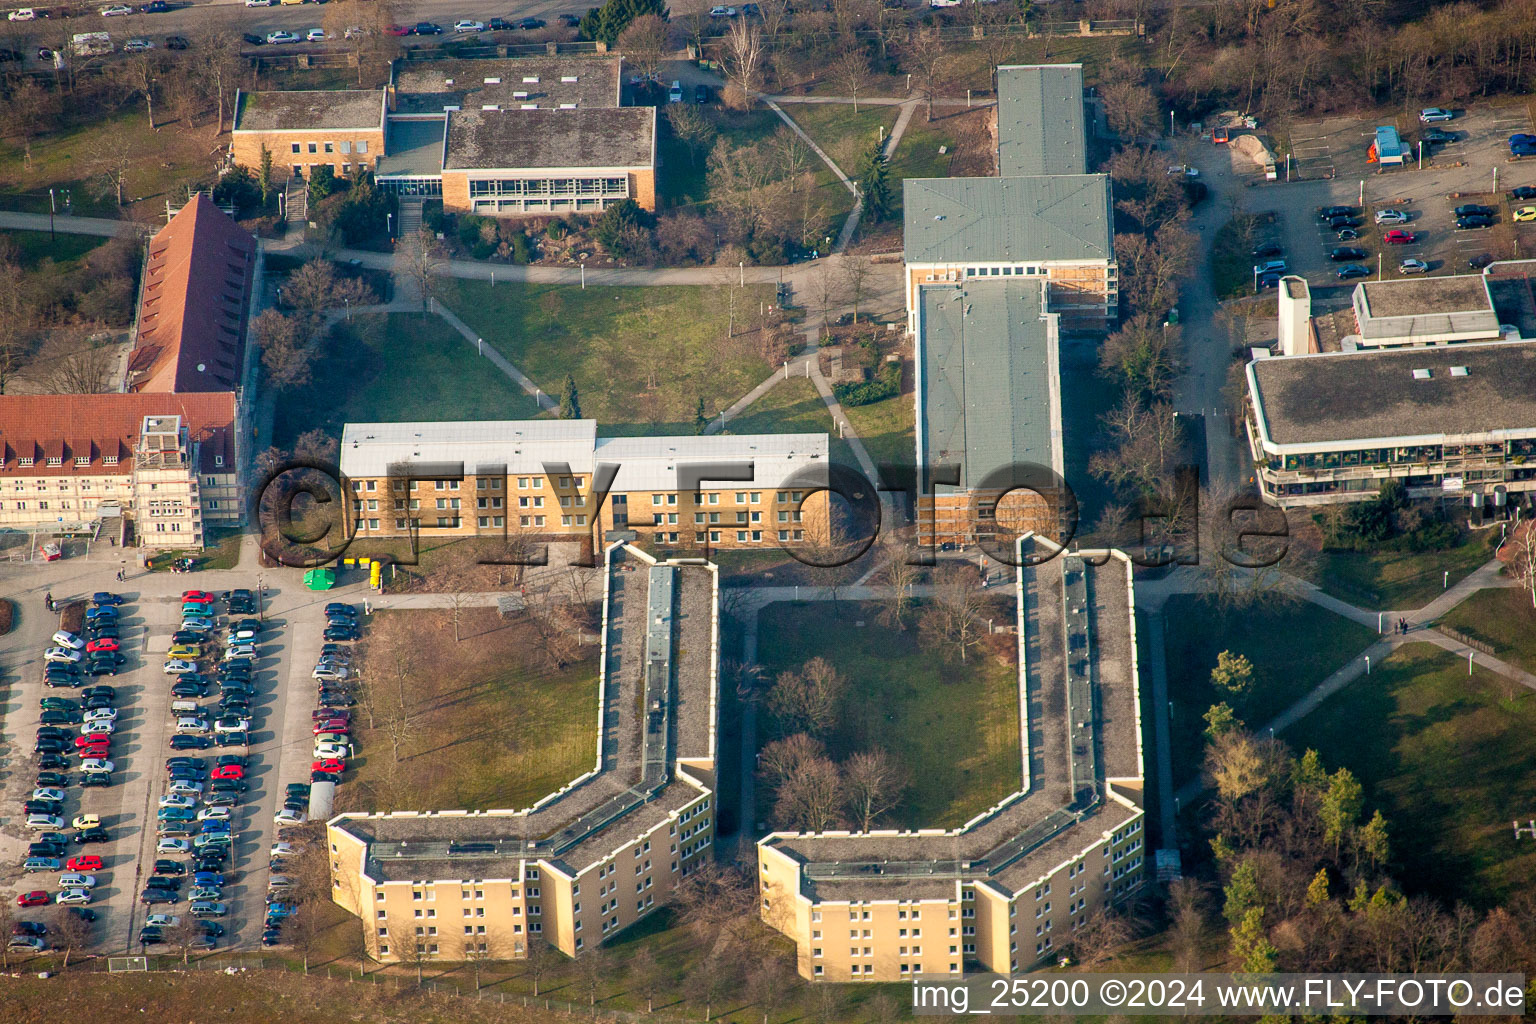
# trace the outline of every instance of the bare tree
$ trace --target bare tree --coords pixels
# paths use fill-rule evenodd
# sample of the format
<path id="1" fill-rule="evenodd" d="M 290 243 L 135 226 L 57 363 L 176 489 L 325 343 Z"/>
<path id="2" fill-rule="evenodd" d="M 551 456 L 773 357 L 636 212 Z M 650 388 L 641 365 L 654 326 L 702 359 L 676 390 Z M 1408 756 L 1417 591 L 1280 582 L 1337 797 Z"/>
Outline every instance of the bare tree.
<path id="1" fill-rule="evenodd" d="M 50 930 L 50 944 L 56 950 L 62 950 L 64 954 L 62 969 L 67 970 L 72 954 L 76 950 L 89 945 L 93 938 L 92 923 L 70 910 L 57 916 Z"/>
<path id="2" fill-rule="evenodd" d="M 908 545 L 893 535 L 889 535 L 882 543 L 879 576 L 887 590 L 882 615 L 886 623 L 903 632 L 907 627 L 905 618 L 913 603 L 913 590 L 924 568 L 911 562 L 911 550 Z"/>
<path id="3" fill-rule="evenodd" d="M 1527 522 L 1520 525 L 1506 543 L 1511 548 L 1512 556 L 1506 564 L 1511 574 L 1531 597 L 1533 608 L 1536 608 L 1536 523 Z"/>
<path id="4" fill-rule="evenodd" d="M 919 622 L 919 634 L 927 645 L 939 648 L 948 656 L 956 657 L 962 662 L 967 661 L 970 651 L 980 645 L 987 631 L 984 599 L 979 587 L 979 578 L 974 568 L 967 564 L 941 567 L 935 572 L 934 595 Z"/>
<path id="5" fill-rule="evenodd" d="M 1072 938 L 1072 948 L 1080 967 L 1091 971 L 1102 970 L 1108 966 L 1114 957 L 1132 938 L 1132 929 L 1124 918 L 1106 908 L 1102 908 L 1092 914 L 1084 925 L 1077 929 Z"/>
<path id="6" fill-rule="evenodd" d="M 463 959 L 470 964 L 474 974 L 475 988 L 477 992 L 482 988 L 482 979 L 484 968 L 493 959 L 492 944 L 485 935 L 466 935 L 464 939 L 463 952 Z"/>
<path id="7" fill-rule="evenodd" d="M 843 786 L 851 815 L 859 831 L 870 831 L 877 818 L 896 805 L 905 787 L 907 778 L 905 770 L 883 750 L 877 749 L 854 754 L 843 763 Z"/>
<path id="8" fill-rule="evenodd" d="M 790 0 L 768 0 L 759 4 L 763 27 L 763 33 L 771 41 L 778 36 L 791 12 L 792 8 Z"/>
<path id="9" fill-rule="evenodd" d="M 740 93 L 740 99 L 744 109 L 751 109 L 760 90 L 762 82 L 765 49 L 760 30 L 750 19 L 743 18 L 732 21 L 730 30 L 724 38 L 724 64 L 728 80 Z"/>
<path id="10" fill-rule="evenodd" d="M 716 137 L 716 129 L 696 104 L 669 104 L 666 108 L 667 121 L 673 135 L 687 147 L 694 163 L 698 163 L 701 153 L 707 152 Z"/>
<path id="11" fill-rule="evenodd" d="M 283 287 L 285 301 L 294 308 L 316 316 L 328 309 L 333 309 L 347 305 L 360 307 L 375 301 L 372 291 L 362 279 L 338 276 L 334 262 L 317 258 L 307 262 L 290 274 Z"/>
<path id="12" fill-rule="evenodd" d="M 211 11 L 197 35 L 193 67 L 203 80 L 205 92 L 212 94 L 216 109 L 216 131 L 222 132 L 226 114 L 226 105 L 232 101 L 234 89 L 239 81 L 243 67 L 240 51 L 242 41 L 237 33 L 222 23 L 216 21 Z"/>
<path id="13" fill-rule="evenodd" d="M 427 310 L 428 300 L 434 293 L 435 276 L 441 263 L 440 248 L 435 236 L 424 227 L 417 232 L 402 238 L 400 244 L 400 261 L 406 275 L 418 290 L 421 299 L 423 314 Z"/>
<path id="14" fill-rule="evenodd" d="M 826 751 L 821 742 L 804 733 L 796 733 L 781 739 L 772 741 L 765 745 L 759 755 L 758 762 L 759 774 L 772 786 L 776 788 L 797 771 L 802 764 L 809 760 L 826 757 Z"/>
<path id="15" fill-rule="evenodd" d="M 847 801 L 843 777 L 836 763 L 829 758 L 822 756 L 805 759 L 778 787 L 774 813 L 782 826 L 812 832 L 822 832 L 838 824 Z"/>
<path id="16" fill-rule="evenodd" d="M 1192 879 L 1182 879 L 1171 883 L 1169 890 L 1169 909 L 1172 920 L 1170 931 L 1174 947 L 1175 964 L 1181 972 L 1192 972 L 1200 970 L 1203 964 L 1201 953 L 1206 937 L 1206 920 L 1199 883 Z"/>
<path id="17" fill-rule="evenodd" d="M 799 671 L 786 671 L 779 674 L 769 695 L 768 706 L 783 725 L 786 732 L 806 732 L 814 736 L 830 731 L 836 723 L 847 681 L 826 658 L 816 657 L 805 663 Z"/>
<path id="18" fill-rule="evenodd" d="M 403 965 L 415 968 L 418 986 L 422 984 L 425 966 L 430 960 L 431 956 L 425 936 L 416 933 L 418 926 L 404 925 L 389 925 L 387 932 L 391 951 L 399 962 Z"/>
<path id="19" fill-rule="evenodd" d="M 48 127 L 55 115 L 56 106 L 55 95 L 34 79 L 24 77 L 12 87 L 5 99 L 5 118 L 13 131 L 20 135 L 22 141 L 25 167 L 30 170 L 32 161 L 31 144 L 34 138 Z"/>
<path id="20" fill-rule="evenodd" d="M 339 44 L 350 47 L 356 59 L 358 86 L 364 85 L 369 70 L 375 68 L 384 69 L 400 53 L 399 39 L 388 31 L 390 26 L 406 18 L 399 4 L 388 0 L 339 0 L 329 6 L 322 23 L 329 37 Z"/>
<path id="21" fill-rule="evenodd" d="M 701 965 L 685 975 L 683 980 L 685 991 L 689 999 L 703 1007 L 702 1020 L 706 1022 L 712 1020 L 714 1004 L 736 985 L 740 976 L 741 962 L 730 950 L 717 947 L 710 951 Z"/>
<path id="22" fill-rule="evenodd" d="M 563 955 L 540 936 L 530 934 L 528 938 L 526 958 L 524 962 L 524 970 L 532 982 L 534 995 L 539 996 L 541 981 L 552 971 L 566 961 Z"/>
<path id="23" fill-rule="evenodd" d="M 706 862 L 696 867 L 677 887 L 674 898 L 680 918 L 705 944 L 714 945 L 725 928 L 749 916 L 756 904 L 755 884 L 739 868 L 714 862 Z"/>
<path id="24" fill-rule="evenodd" d="M 854 45 L 848 47 L 835 61 L 832 70 L 835 81 L 853 98 L 854 111 L 857 115 L 859 94 L 869 83 L 871 76 L 868 56 L 860 46 Z"/>
<path id="25" fill-rule="evenodd" d="M 647 1013 L 653 1012 L 655 995 L 662 982 L 661 973 L 661 964 L 650 945 L 643 945 L 630 960 L 628 972 L 630 986 L 637 994 L 645 999 Z"/>
<path id="26" fill-rule="evenodd" d="M 151 51 L 141 51 L 119 67 L 122 83 L 126 90 L 143 98 L 150 130 L 156 130 L 154 104 L 165 68 L 160 58 Z"/>
<path id="27" fill-rule="evenodd" d="M 747 1000 L 757 1005 L 762 1013 L 762 1024 L 770 1024 L 770 1018 L 786 1003 L 790 990 L 790 980 L 782 962 L 777 957 L 766 956 L 752 966 L 747 976 L 744 994 Z"/>
<path id="28" fill-rule="evenodd" d="M 179 915 L 177 923 L 165 931 L 164 938 L 179 951 L 183 964 L 189 963 L 191 950 L 201 947 L 205 935 L 205 931 L 200 920 L 188 914 Z"/>
<path id="29" fill-rule="evenodd" d="M 124 205 L 127 176 L 132 165 L 129 148 L 120 145 L 107 134 L 102 133 L 92 136 L 84 147 L 86 158 L 85 165 L 89 175 L 89 183 L 95 196 L 102 199 L 114 196 L 117 206 Z"/>
<path id="30" fill-rule="evenodd" d="M 7 972 L 10 967 L 10 957 L 9 940 L 17 919 L 14 898 L 7 898 L 0 901 L 0 936 L 6 940 L 5 944 L 0 944 L 0 964 Z"/>
<path id="31" fill-rule="evenodd" d="M 83 345 L 43 361 L 44 365 L 33 375 L 38 388 L 46 393 L 61 394 L 98 394 L 107 392 L 109 378 L 114 362 L 113 351 L 106 337 L 93 334 L 86 339 Z"/>
<path id="32" fill-rule="evenodd" d="M 854 254 L 843 254 L 840 267 L 844 288 L 844 293 L 853 308 L 854 321 L 857 322 L 862 302 L 866 295 L 873 268 L 868 257 Z"/>
<path id="33" fill-rule="evenodd" d="M 913 70 L 913 82 L 925 103 L 925 122 L 933 121 L 933 103 L 937 93 L 947 81 L 952 67 L 953 59 L 937 27 L 916 29 L 906 45 L 906 61 Z"/>
<path id="34" fill-rule="evenodd" d="M 599 989 L 603 983 L 613 972 L 613 959 L 606 949 L 599 945 L 583 951 L 576 959 L 575 964 L 577 976 L 581 989 L 586 995 L 590 1006 L 595 1008 Z"/>
<path id="35" fill-rule="evenodd" d="M 635 71 L 649 79 L 656 79 L 662 62 L 670 51 L 670 27 L 664 19 L 655 14 L 645 14 L 632 20 L 618 37 L 618 49 L 623 54 L 625 63 L 633 67 Z"/>
<path id="36" fill-rule="evenodd" d="M 288 316 L 275 309 L 266 309 L 251 321 L 251 331 L 261 350 L 261 361 L 270 385 L 279 391 L 300 389 L 309 385 L 312 380 L 315 354 L 311 339 L 311 330 L 306 318 Z"/>

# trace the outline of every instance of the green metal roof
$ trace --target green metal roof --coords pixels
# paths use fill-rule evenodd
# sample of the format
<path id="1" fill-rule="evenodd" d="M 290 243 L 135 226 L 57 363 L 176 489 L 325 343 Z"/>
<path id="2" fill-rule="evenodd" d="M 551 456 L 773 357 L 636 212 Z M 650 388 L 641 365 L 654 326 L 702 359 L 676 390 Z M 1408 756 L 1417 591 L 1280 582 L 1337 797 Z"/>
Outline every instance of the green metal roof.
<path id="1" fill-rule="evenodd" d="M 1000 66 L 998 70 L 998 155 L 1001 176 L 1084 174 L 1087 170 L 1086 139 L 1082 64 Z"/>
<path id="2" fill-rule="evenodd" d="M 918 461 L 925 471 L 934 466 L 961 464 L 959 490 L 975 488 L 995 469 L 1028 462 L 1062 471 L 1057 344 L 1055 326 L 1043 317 L 1045 280 L 1014 278 L 969 282 L 963 287 L 927 285 L 920 294 L 918 420 Z M 952 493 L 957 487 L 933 486 L 935 493 Z"/>
<path id="3" fill-rule="evenodd" d="M 906 179 L 904 183 L 905 257 L 908 264 L 945 263 L 1029 262 L 1113 259 L 1110 183 L 1107 174 L 1082 174 L 1026 177 Z"/>

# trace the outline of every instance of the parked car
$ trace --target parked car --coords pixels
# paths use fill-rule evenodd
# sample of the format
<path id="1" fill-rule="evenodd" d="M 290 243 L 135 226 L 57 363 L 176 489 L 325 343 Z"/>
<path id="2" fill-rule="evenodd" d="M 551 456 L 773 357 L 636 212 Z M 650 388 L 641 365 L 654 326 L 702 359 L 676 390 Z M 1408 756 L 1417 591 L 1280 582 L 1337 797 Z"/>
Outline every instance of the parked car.
<path id="1" fill-rule="evenodd" d="M 166 36 L 165 45 L 168 50 L 184 50 L 188 49 L 190 45 L 189 40 L 185 37 L 177 35 Z"/>
<path id="2" fill-rule="evenodd" d="M 524 17 L 516 23 L 517 30 L 526 31 L 532 31 L 544 28 L 546 23 L 543 19 L 532 17 Z"/>
<path id="3" fill-rule="evenodd" d="M 150 39 L 139 37 L 128 39 L 123 45 L 123 53 L 145 52 L 154 49 L 154 44 Z"/>
<path id="4" fill-rule="evenodd" d="M 480 21 L 467 19 L 462 19 L 454 23 L 452 31 L 456 33 L 477 33 L 484 32 L 487 27 L 485 23 Z"/>
<path id="5" fill-rule="evenodd" d="M 65 663 L 77 663 L 81 661 L 83 656 L 81 651 L 65 647 L 51 647 L 46 650 L 44 656 L 46 661 Z"/>
<path id="6" fill-rule="evenodd" d="M 1458 137 L 1455 133 L 1445 131 L 1437 129 L 1429 129 L 1421 132 L 1421 136 L 1422 141 L 1428 144 L 1444 144 L 1457 141 Z"/>
<path id="7" fill-rule="evenodd" d="M 180 734 L 170 737 L 169 746 L 174 750 L 184 750 L 207 749 L 213 746 L 213 742 L 211 738 L 205 735 L 187 734 Z"/>
<path id="8" fill-rule="evenodd" d="M 1493 218 L 1482 215 L 1459 216 L 1455 225 L 1458 230 L 1466 230 L 1486 228 L 1493 226 L 1494 222 Z"/>
<path id="9" fill-rule="evenodd" d="M 1376 210 L 1374 217 L 1375 224 L 1399 224 L 1408 222 L 1409 218 L 1408 214 L 1402 210 L 1390 209 Z"/>
<path id="10" fill-rule="evenodd" d="M 416 23 L 413 29 L 414 34 L 419 35 L 437 35 L 443 33 L 443 29 L 439 26 L 431 22 L 423 21 Z"/>
<path id="11" fill-rule="evenodd" d="M 301 41 L 299 36 L 294 33 L 281 30 L 277 30 L 269 33 L 266 37 L 266 42 L 273 45 L 297 43 Z"/>
<path id="12" fill-rule="evenodd" d="M 1405 244 L 1412 244 L 1415 240 L 1415 235 L 1413 232 L 1401 229 L 1395 229 L 1387 231 L 1383 235 L 1383 241 L 1387 244 L 1392 244 L 1396 245 Z"/>
<path id="13" fill-rule="evenodd" d="M 1427 273 L 1429 269 L 1428 263 L 1419 259 L 1412 258 L 1401 261 L 1398 268 L 1400 273 L 1406 274 Z"/>
<path id="14" fill-rule="evenodd" d="M 672 104 L 681 103 L 683 100 L 683 93 L 680 81 L 674 80 L 669 89 L 667 103 Z"/>
<path id="15" fill-rule="evenodd" d="M 513 27 L 512 23 L 503 18 L 497 17 L 493 17 L 488 20 L 487 26 L 490 31 L 502 31 L 511 30 Z"/>
<path id="16" fill-rule="evenodd" d="M 1456 217 L 1480 216 L 1493 217 L 1497 212 L 1494 207 L 1477 204 L 1465 204 L 1455 207 L 1454 212 Z"/>
<path id="17" fill-rule="evenodd" d="M 1338 217 L 1354 216 L 1358 211 L 1356 208 L 1348 206 L 1330 206 L 1319 209 L 1319 218 L 1324 221 L 1330 221 Z"/>
<path id="18" fill-rule="evenodd" d="M 1452 111 L 1442 108 L 1433 107 L 1420 110 L 1419 121 L 1426 124 L 1452 120 L 1455 115 Z"/>
<path id="19" fill-rule="evenodd" d="M 103 17 L 127 16 L 133 14 L 132 8 L 126 5 L 119 4 L 107 6 L 100 8 L 98 13 Z"/>
<path id="20" fill-rule="evenodd" d="M 1349 264 L 1339 269 L 1337 276 L 1339 279 L 1346 280 L 1359 277 L 1365 277 L 1370 275 L 1371 271 L 1365 266 L 1358 264 Z"/>

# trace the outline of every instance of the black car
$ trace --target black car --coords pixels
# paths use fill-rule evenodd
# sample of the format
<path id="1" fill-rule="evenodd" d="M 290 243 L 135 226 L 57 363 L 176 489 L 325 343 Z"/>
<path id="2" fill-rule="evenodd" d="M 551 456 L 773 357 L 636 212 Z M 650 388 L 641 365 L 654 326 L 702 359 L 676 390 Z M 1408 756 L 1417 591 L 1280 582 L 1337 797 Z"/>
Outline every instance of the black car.
<path id="1" fill-rule="evenodd" d="M 249 731 L 243 731 L 217 733 L 216 744 L 221 747 L 232 746 L 249 747 Z"/>
<path id="2" fill-rule="evenodd" d="M 202 644 L 206 642 L 206 638 L 202 634 L 191 631 L 178 631 L 172 634 L 171 641 L 172 645 L 185 644 Z"/>
<path id="3" fill-rule="evenodd" d="M 1480 270 L 1485 268 L 1494 262 L 1494 257 L 1490 254 L 1485 253 L 1471 257 L 1468 261 L 1469 268 Z"/>
<path id="4" fill-rule="evenodd" d="M 443 29 L 434 23 L 422 21 L 416 24 L 413 30 L 414 34 L 419 35 L 435 35 L 443 33 Z"/>
<path id="5" fill-rule="evenodd" d="M 140 902 L 145 905 L 166 904 L 174 904 L 180 900 L 179 894 L 173 891 L 159 888 L 147 888 L 141 893 Z M 145 926 L 145 930 L 152 926 Z"/>
<path id="6" fill-rule="evenodd" d="M 1261 244 L 1251 252 L 1251 256 L 1257 259 L 1271 257 L 1278 257 L 1284 255 L 1284 250 L 1282 246 L 1273 242 Z"/>
<path id="7" fill-rule="evenodd" d="M 172 750 L 197 750 L 208 749 L 213 746 L 213 741 L 207 736 L 180 734 L 171 737 L 169 744 Z"/>
<path id="8" fill-rule="evenodd" d="M 708 85 L 702 84 L 696 85 L 694 99 L 696 104 L 708 104 L 711 100 L 711 91 Z"/>
<path id="9" fill-rule="evenodd" d="M 278 945 L 282 941 L 280 928 L 267 928 L 262 932 L 261 941 L 263 945 L 268 947 Z"/>
<path id="10" fill-rule="evenodd" d="M 1479 204 L 1463 204 L 1454 209 L 1455 216 L 1461 218 L 1477 216 L 1492 217 L 1496 214 L 1495 208 Z"/>
<path id="11" fill-rule="evenodd" d="M 38 759 L 38 769 L 53 770 L 63 770 L 69 768 L 69 761 L 59 752 L 42 752 Z"/>
<path id="12" fill-rule="evenodd" d="M 322 635 L 324 640 L 331 641 L 354 641 L 358 639 L 359 633 L 355 626 L 332 624 L 326 628 Z"/>
<path id="13" fill-rule="evenodd" d="M 245 755 L 233 754 L 224 754 L 218 756 L 215 762 L 217 766 L 221 766 L 235 765 L 243 768 L 248 766 L 248 760 Z"/>
<path id="14" fill-rule="evenodd" d="M 96 921 L 97 917 L 96 912 L 88 908 L 80 907 L 70 907 L 69 912 L 75 917 L 88 923 Z"/>
<path id="15" fill-rule="evenodd" d="M 544 20 L 534 17 L 526 17 L 521 19 L 517 23 L 517 29 L 525 31 L 535 30 L 544 28 L 546 24 Z"/>
<path id="16" fill-rule="evenodd" d="M 1348 206 L 1332 206 L 1319 209 L 1319 218 L 1325 221 L 1329 221 L 1339 217 L 1346 217 L 1353 216 L 1358 212 L 1356 208 Z"/>
<path id="17" fill-rule="evenodd" d="M 355 706 L 357 702 L 355 698 L 348 694 L 333 692 L 322 692 L 319 698 L 320 706 L 328 708 L 349 708 Z"/>
<path id="18" fill-rule="evenodd" d="M 1516 200 L 1527 200 L 1536 199 L 1536 186 L 1519 186 L 1511 190 L 1510 197 Z"/>
<path id="19" fill-rule="evenodd" d="M 111 836 L 105 828 L 96 827 L 83 830 L 73 836 L 73 842 L 77 844 L 111 842 Z"/>
<path id="20" fill-rule="evenodd" d="M 153 875 L 178 876 L 185 874 L 185 866 L 178 861 L 163 859 L 154 861 Z"/>
<path id="21" fill-rule="evenodd" d="M 258 46 L 265 45 L 266 40 L 263 36 L 252 33 L 244 33 L 242 38 L 245 43 L 249 45 Z"/>
<path id="22" fill-rule="evenodd" d="M 34 749 L 34 753 L 39 755 L 60 754 L 67 748 L 64 740 L 52 737 L 42 737 L 37 740 Z"/>
<path id="23" fill-rule="evenodd" d="M 1340 279 L 1347 280 L 1352 278 L 1369 276 L 1371 272 L 1367 267 L 1359 264 L 1352 264 L 1341 267 L 1336 276 Z"/>
<path id="24" fill-rule="evenodd" d="M 157 945 L 162 944 L 166 941 L 161 927 L 154 925 L 143 925 L 139 931 L 137 941 L 142 946 Z M 146 899 L 146 903 L 152 902 Z"/>
<path id="25" fill-rule="evenodd" d="M 232 590 L 225 595 L 230 614 L 254 614 L 256 610 L 256 596 L 254 592 L 248 589 L 241 588 Z"/>
<path id="26" fill-rule="evenodd" d="M 230 623 L 230 628 L 232 632 L 238 630 L 250 630 L 258 633 L 262 632 L 264 628 L 264 624 L 261 620 L 254 618 L 244 618 Z"/>
<path id="27" fill-rule="evenodd" d="M 330 602 L 324 606 L 323 613 L 327 616 L 344 615 L 352 618 L 356 618 L 358 614 L 356 607 L 350 603 L 342 602 Z"/>
<path id="28" fill-rule="evenodd" d="M 105 696 L 98 695 L 89 697 L 85 699 L 85 706 L 87 710 L 109 709 L 115 706 L 113 699 Z"/>
<path id="29" fill-rule="evenodd" d="M 115 621 L 101 621 L 87 626 L 87 632 L 90 639 L 120 639 L 119 627 Z"/>
<path id="30" fill-rule="evenodd" d="M 1425 143 L 1440 144 L 1453 142 L 1457 140 L 1457 136 L 1453 133 L 1437 129 L 1428 129 L 1421 133 L 1421 138 Z"/>
<path id="31" fill-rule="evenodd" d="M 165 43 L 167 50 L 185 50 L 189 48 L 189 42 L 184 36 L 167 36 Z"/>
<path id="32" fill-rule="evenodd" d="M 47 842 L 33 842 L 28 845 L 27 856 L 52 857 L 62 857 L 67 851 L 67 847 L 63 843 Z"/>
<path id="33" fill-rule="evenodd" d="M 171 692 L 174 697 L 185 698 L 196 698 L 206 696 L 211 691 L 211 686 L 206 680 L 184 680 L 176 682 L 172 687 Z"/>
<path id="34" fill-rule="evenodd" d="M 19 921 L 13 925 L 12 935 L 41 937 L 47 934 L 47 925 L 41 922 Z"/>
<path id="35" fill-rule="evenodd" d="M 106 697 L 110 699 L 115 699 L 116 693 L 114 686 L 103 684 L 98 684 L 85 688 L 81 694 L 82 698 L 88 699 L 100 696 Z"/>
<path id="36" fill-rule="evenodd" d="M 493 31 L 498 31 L 509 30 L 514 26 L 505 19 L 498 17 L 493 17 L 488 20 L 487 25 L 488 30 Z"/>
<path id="37" fill-rule="evenodd" d="M 63 805 L 61 801 L 47 800 L 25 800 L 23 804 L 23 811 L 27 814 L 35 814 L 58 815 L 62 813 Z"/>
<path id="38" fill-rule="evenodd" d="M 72 735 L 71 731 L 55 725 L 42 725 L 36 728 L 36 734 L 37 738 L 50 738 L 67 739 Z"/>
<path id="39" fill-rule="evenodd" d="M 1459 217 L 1456 222 L 1456 229 L 1461 230 L 1478 229 L 1491 227 L 1494 222 L 1491 217 L 1478 215 Z"/>
<path id="40" fill-rule="evenodd" d="M 1332 218 L 1329 222 L 1329 226 L 1330 230 L 1338 231 L 1347 228 L 1352 229 L 1360 227 L 1361 223 L 1357 218 L 1346 216 Z"/>
<path id="41" fill-rule="evenodd" d="M 82 788 L 111 787 L 111 774 L 104 772 L 81 773 L 80 784 Z"/>
<path id="42" fill-rule="evenodd" d="M 171 10 L 165 0 L 149 0 L 149 2 L 140 5 L 138 9 L 140 13 L 161 13 Z"/>
<path id="43" fill-rule="evenodd" d="M 1352 247 L 1336 247 L 1329 253 L 1331 261 L 1340 262 L 1358 260 L 1366 258 L 1367 254 L 1364 250 Z"/>
<path id="44" fill-rule="evenodd" d="M 61 773 L 50 771 L 42 771 L 37 774 L 35 787 L 48 787 L 63 788 L 69 786 L 69 776 Z"/>
<path id="45" fill-rule="evenodd" d="M 235 792 L 233 793 L 245 792 L 248 788 L 247 784 L 241 780 L 227 779 L 215 779 L 210 784 L 211 792 Z"/>
<path id="46" fill-rule="evenodd" d="M 285 786 L 285 795 L 289 797 L 297 797 L 301 796 L 307 798 L 310 791 L 309 786 L 301 783 L 293 783 Z"/>
<path id="47" fill-rule="evenodd" d="M 578 15 L 570 13 L 564 13 L 558 16 L 561 24 L 567 27 L 578 27 L 582 18 Z"/>

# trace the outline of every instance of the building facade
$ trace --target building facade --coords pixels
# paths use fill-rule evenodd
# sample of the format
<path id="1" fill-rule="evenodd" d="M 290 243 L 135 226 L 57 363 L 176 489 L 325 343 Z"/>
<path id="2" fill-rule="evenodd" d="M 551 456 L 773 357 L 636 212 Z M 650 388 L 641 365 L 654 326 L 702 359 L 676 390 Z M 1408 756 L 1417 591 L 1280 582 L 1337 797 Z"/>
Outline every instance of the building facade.
<path id="1" fill-rule="evenodd" d="M 978 971 L 1011 973 L 1054 960 L 1093 915 L 1136 892 L 1146 878 L 1142 758 L 1131 562 L 1117 551 L 1097 567 L 1045 541 L 1022 537 L 1019 561 L 1054 554 L 1050 560 L 1019 569 L 1020 707 L 1021 772 L 1018 789 L 956 830 L 772 833 L 757 844 L 762 920 L 795 942 L 800 976 L 820 982 L 889 982 Z"/>
<path id="2" fill-rule="evenodd" d="M 1414 497 L 1470 497 L 1475 501 L 1501 502 L 1499 495 L 1536 489 L 1536 342 L 1520 341 L 1326 353 L 1254 360 L 1247 365 L 1246 427 L 1263 500 L 1286 508 L 1362 500 L 1376 496 L 1385 480 L 1400 480 Z"/>
<path id="3" fill-rule="evenodd" d="M 340 467 L 351 493 L 350 518 L 358 541 L 416 536 L 593 540 L 598 544 L 609 531 L 629 531 L 656 548 L 696 550 L 818 544 L 826 538 L 828 498 L 824 489 L 830 448 L 825 434 L 598 438 L 593 419 L 471 422 L 347 424 L 343 432 Z M 689 472 L 724 464 L 752 472 L 750 481 L 700 479 L 694 489 L 683 486 Z"/>
<path id="4" fill-rule="evenodd" d="M 524 958 L 532 943 L 547 943 L 575 957 L 665 905 L 681 881 L 710 857 L 715 833 L 719 639 L 717 569 L 708 563 L 659 561 L 631 545 L 615 544 L 605 550 L 604 626 L 593 734 L 594 768 L 527 809 L 338 815 L 327 826 L 334 901 L 363 920 L 369 955 L 384 961 Z"/>
<path id="5" fill-rule="evenodd" d="M 336 176 L 373 171 L 379 158 L 385 154 L 385 96 L 382 90 L 246 91 L 237 91 L 230 151 L 233 162 L 256 173 L 261 167 L 263 149 L 270 155 L 276 181 L 288 176 L 309 178 L 319 166 L 328 166 Z"/>

